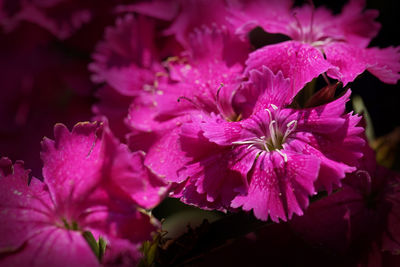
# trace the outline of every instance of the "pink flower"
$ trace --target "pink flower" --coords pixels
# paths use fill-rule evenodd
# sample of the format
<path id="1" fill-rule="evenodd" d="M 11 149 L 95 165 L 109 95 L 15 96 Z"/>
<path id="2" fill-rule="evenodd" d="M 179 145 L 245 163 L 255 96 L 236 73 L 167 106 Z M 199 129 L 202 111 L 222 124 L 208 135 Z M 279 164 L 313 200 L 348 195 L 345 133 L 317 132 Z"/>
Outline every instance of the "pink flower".
<path id="1" fill-rule="evenodd" d="M 97 241 L 101 236 L 107 243 L 106 252 L 103 259 L 103 263 L 112 265 L 123 258 L 135 263 L 140 255 L 138 248 L 139 244 L 150 237 L 150 233 L 156 229 L 152 223 L 150 217 L 137 210 L 138 205 L 147 208 L 152 207 L 158 203 L 164 194 L 165 190 L 162 183 L 142 165 L 143 155 L 139 153 L 131 153 L 125 146 L 118 143 L 106 127 L 98 123 L 83 123 L 75 125 L 71 133 L 61 124 L 55 126 L 55 141 L 45 139 L 42 144 L 42 158 L 44 162 L 43 174 L 44 183 L 35 178 L 29 179 L 28 172 L 23 169 L 22 163 L 18 162 L 13 166 L 9 160 L 4 158 L 0 160 L 0 184 L 1 196 L 0 210 L 1 233 L 0 250 L 10 252 L 4 255 L 0 261 L 3 266 L 76 266 L 80 265 L 91 266 L 100 266 L 99 260 L 91 250 L 83 235 L 88 231 L 92 233 Z"/>
<path id="2" fill-rule="evenodd" d="M 175 193 L 182 201 L 203 207 L 225 209 L 241 207 L 245 210 L 253 210 L 256 217 L 263 220 L 270 218 L 274 221 L 290 219 L 293 214 L 302 215 L 309 202 L 308 197 L 323 189 L 331 192 L 335 186 L 340 186 L 345 174 L 353 171 L 358 158 L 362 157 L 361 148 L 364 142 L 358 135 L 362 132 L 362 127 L 355 127 L 360 118 L 349 114 L 344 114 L 345 104 L 349 97 L 350 91 L 335 101 L 315 107 L 298 110 L 286 107 L 293 99 L 290 80 L 284 78 L 281 72 L 275 75 L 268 69 L 264 67 L 262 72 L 254 70 L 250 74 L 250 80 L 244 88 L 241 94 L 255 100 L 252 112 L 242 112 L 250 115 L 242 121 L 228 121 L 220 114 L 193 114 L 191 121 L 183 124 L 181 128 L 163 137 L 153 148 L 157 153 L 150 151 L 145 163 L 155 172 L 165 176 L 167 180 L 180 184 L 180 188 Z"/>
<path id="3" fill-rule="evenodd" d="M 101 83 L 105 82 L 123 95 L 133 96 L 139 92 L 145 84 L 152 84 L 155 77 L 155 72 L 161 69 L 154 40 L 155 28 L 155 22 L 144 17 L 134 18 L 131 14 L 124 17 L 118 18 L 116 22 L 116 26 L 106 28 L 105 32 L 104 41 L 99 42 L 93 55 L 94 62 L 88 66 L 93 73 L 92 80 L 97 83 Z"/>
<path id="4" fill-rule="evenodd" d="M 156 46 L 156 22 L 143 16 L 136 18 L 130 14 L 116 20 L 116 25 L 105 29 L 104 40 L 98 43 L 92 56 L 94 61 L 88 66 L 92 73 L 92 81 L 96 83 L 106 83 L 106 85 L 99 89 L 97 96 L 100 101 L 93 108 L 94 113 L 100 117 L 105 116 L 109 119 L 111 127 L 118 137 L 123 137 L 128 131 L 123 120 L 127 115 L 127 111 L 132 100 L 144 90 L 149 90 L 153 85 L 160 74 L 165 73 L 164 69 L 161 65 L 161 56 L 165 53 L 164 48 L 169 49 L 168 46 L 172 45 L 170 40 L 162 42 L 164 44 L 159 47 Z"/>
<path id="5" fill-rule="evenodd" d="M 301 61 L 307 64 L 308 60 L 314 62 L 309 65 L 328 66 L 327 72 L 328 76 L 341 81 L 345 84 L 354 80 L 358 75 L 367 70 L 386 83 L 396 83 L 400 77 L 400 53 L 398 47 L 390 47 L 382 49 L 374 48 L 366 48 L 373 37 L 375 37 L 380 27 L 378 23 L 374 21 L 378 14 L 377 10 L 369 10 L 363 11 L 365 4 L 363 0 L 351 0 L 343 9 L 341 14 L 335 16 L 328 10 L 322 7 L 316 8 L 308 5 L 292 8 L 292 1 L 252 1 L 248 4 L 235 5 L 230 9 L 234 17 L 230 20 L 237 28 L 237 32 L 243 34 L 258 26 L 270 33 L 280 33 L 288 36 L 294 41 L 264 47 L 251 54 L 248 61 L 248 65 L 260 64 L 259 69 L 263 64 L 274 69 L 276 65 L 273 60 L 269 60 L 270 56 L 278 53 L 282 54 L 289 47 L 295 47 L 294 52 L 300 54 Z M 300 79 L 300 86 L 309 81 L 312 76 L 308 77 L 308 69 L 304 68 L 296 75 L 305 79 Z M 285 67 L 281 70 L 289 77 L 290 73 L 285 73 Z M 309 51 L 305 55 L 303 51 Z"/>
<path id="6" fill-rule="evenodd" d="M 225 28 L 213 27 L 204 27 L 194 31 L 190 36 L 190 49 L 180 58 L 167 60 L 169 77 L 160 77 L 154 85 L 141 93 L 132 103 L 126 121 L 133 129 L 133 135 L 142 132 L 152 133 L 158 136 L 178 126 L 189 118 L 191 113 L 205 112 L 209 113 L 214 112 L 223 114 L 226 118 L 235 119 L 236 114 L 232 107 L 231 102 L 236 91 L 242 79 L 243 64 L 249 50 L 248 44 L 239 40 Z"/>

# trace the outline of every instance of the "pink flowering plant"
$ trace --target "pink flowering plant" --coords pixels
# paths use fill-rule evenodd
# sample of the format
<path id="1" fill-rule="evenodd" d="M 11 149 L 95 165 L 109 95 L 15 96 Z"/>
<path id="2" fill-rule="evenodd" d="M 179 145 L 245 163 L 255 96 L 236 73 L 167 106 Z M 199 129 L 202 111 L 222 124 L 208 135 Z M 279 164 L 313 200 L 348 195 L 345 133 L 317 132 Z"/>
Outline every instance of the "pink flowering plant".
<path id="1" fill-rule="evenodd" d="M 152 0 L 148 1 L 0 0 L 0 53 L 2 61 L 0 70 L 0 266 L 218 266 L 264 266 L 266 257 L 271 266 L 400 266 L 400 124 L 398 117 L 400 66 L 400 47 L 394 36 L 382 37 L 379 11 L 371 8 L 364 0 L 352 0 L 327 7 L 317 1 L 265 0 Z"/>

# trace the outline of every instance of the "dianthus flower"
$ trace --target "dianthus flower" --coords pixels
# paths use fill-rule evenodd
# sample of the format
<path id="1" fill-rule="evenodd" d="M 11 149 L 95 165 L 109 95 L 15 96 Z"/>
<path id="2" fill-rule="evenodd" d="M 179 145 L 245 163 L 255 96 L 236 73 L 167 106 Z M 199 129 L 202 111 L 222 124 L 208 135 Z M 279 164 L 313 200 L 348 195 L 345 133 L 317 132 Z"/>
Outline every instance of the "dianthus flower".
<path id="1" fill-rule="evenodd" d="M 155 23 L 153 20 L 143 17 L 136 18 L 130 14 L 116 20 L 116 25 L 106 28 L 104 35 L 104 40 L 98 43 L 92 57 L 95 61 L 89 65 L 89 69 L 93 72 L 92 79 L 94 83 L 106 83 L 122 94 L 130 96 L 137 94 L 142 88 L 144 84 L 152 84 L 155 73 L 161 69 L 161 64 L 158 60 L 158 51 L 155 45 Z"/>
<path id="2" fill-rule="evenodd" d="M 367 70 L 384 82 L 394 84 L 400 79 L 400 56 L 399 47 L 388 47 L 383 49 L 367 47 L 371 40 L 379 32 L 380 24 L 374 21 L 378 14 L 377 10 L 369 10 L 363 11 L 366 2 L 362 0 L 351 0 L 343 9 L 341 14 L 333 15 L 330 11 L 323 7 L 316 8 L 310 5 L 306 5 L 299 7 L 292 7 L 293 1 L 257 1 L 239 2 L 231 6 L 232 17 L 231 22 L 237 27 L 237 33 L 246 34 L 251 30 L 258 26 L 262 28 L 269 33 L 277 33 L 286 35 L 293 40 L 277 44 L 263 47 L 250 55 L 248 63 L 252 68 L 256 67 L 260 68 L 264 65 L 274 67 L 274 59 L 276 54 L 285 55 L 290 58 L 293 53 L 300 55 L 303 62 L 312 61 L 318 65 L 333 65 L 327 72 L 328 76 L 341 81 L 345 84 L 354 80 L 358 75 Z M 300 69 L 298 76 L 307 76 L 308 69 Z M 305 79 L 306 83 L 310 79 Z"/>
<path id="3" fill-rule="evenodd" d="M 190 36 L 190 49 L 179 58 L 170 58 L 167 62 L 169 77 L 158 80 L 153 86 L 144 91 L 132 102 L 126 122 L 136 131 L 152 133 L 160 137 L 165 132 L 173 129 L 189 119 L 191 113 L 205 112 L 209 113 L 213 112 L 222 114 L 226 117 L 232 119 L 236 116 L 231 104 L 232 98 L 242 79 L 244 61 L 249 51 L 249 45 L 234 36 L 224 27 L 220 28 L 215 26 L 211 28 L 203 27 L 194 31 Z"/>
<path id="4" fill-rule="evenodd" d="M 191 120 L 185 123 L 174 132 L 168 134 L 149 152 L 146 163 L 151 169 L 168 180 L 179 184 L 174 196 L 180 197 L 182 201 L 205 208 L 231 209 L 241 207 L 245 210 L 253 210 L 256 217 L 263 220 L 270 218 L 274 221 L 290 219 L 293 214 L 302 215 L 309 202 L 308 197 L 323 189 L 331 192 L 335 186 L 340 186 L 345 174 L 354 171 L 357 160 L 362 156 L 361 149 L 364 142 L 358 135 L 362 132 L 362 127 L 355 127 L 360 118 L 349 114 L 344 114 L 345 104 L 350 94 L 350 90 L 335 101 L 315 107 L 296 109 L 287 107 L 294 98 L 290 80 L 283 77 L 282 72 L 275 75 L 265 66 L 261 72 L 256 70 L 250 72 L 250 81 L 236 94 L 237 98 L 246 98 L 244 106 L 236 110 L 236 114 L 241 114 L 245 117 L 242 121 L 237 115 L 234 122 L 221 114 L 207 113 L 193 114 Z"/>
<path id="5" fill-rule="evenodd" d="M 30 177 L 20 161 L 13 165 L 7 158 L 0 159 L 0 184 L 1 196 L 0 211 L 1 235 L 0 248 L 2 255 L 0 262 L 2 266 L 98 266 L 102 263 L 113 266 L 120 265 L 124 266 L 135 263 L 140 256 L 138 248 L 141 242 L 150 238 L 150 233 L 155 230 L 156 226 L 149 216 L 139 211 L 138 207 L 151 208 L 159 202 L 165 191 L 162 183 L 142 165 L 143 155 L 139 153 L 131 153 L 126 146 L 119 144 L 106 127 L 99 123 L 79 123 L 69 132 L 64 125 L 59 124 L 55 126 L 55 141 L 45 138 L 42 144 L 43 173 L 44 181 Z M 106 246 L 105 255 L 98 251 L 92 252 L 91 247 L 96 240 Z"/>
<path id="6" fill-rule="evenodd" d="M 125 117 L 130 104 L 134 98 L 144 90 L 149 90 L 153 85 L 158 75 L 162 75 L 165 71 L 161 64 L 160 58 L 169 52 L 164 50 L 170 50 L 180 49 L 170 40 L 162 41 L 163 45 L 156 46 L 156 22 L 152 19 L 141 16 L 135 17 L 129 14 L 116 20 L 116 25 L 106 28 L 103 40 L 97 44 L 95 51 L 92 56 L 94 61 L 88 66 L 92 73 L 92 81 L 101 84 L 106 83 L 96 92 L 100 102 L 93 106 L 93 110 L 96 115 L 105 116 L 109 119 L 112 130 L 120 137 L 128 132 L 123 121 Z"/>

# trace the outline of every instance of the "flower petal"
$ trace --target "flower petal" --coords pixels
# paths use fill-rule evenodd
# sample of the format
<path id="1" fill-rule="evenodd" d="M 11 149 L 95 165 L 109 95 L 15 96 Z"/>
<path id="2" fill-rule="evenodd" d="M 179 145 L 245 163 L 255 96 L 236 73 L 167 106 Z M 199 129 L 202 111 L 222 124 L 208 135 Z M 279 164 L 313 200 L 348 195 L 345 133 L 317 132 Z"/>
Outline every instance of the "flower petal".
<path id="1" fill-rule="evenodd" d="M 246 191 L 248 185 L 246 180 L 247 174 L 252 167 L 258 152 L 253 150 L 249 150 L 244 147 L 239 147 L 234 149 L 228 148 L 215 150 L 204 157 L 195 159 L 195 163 L 188 165 L 188 169 L 187 173 L 190 178 L 191 183 L 195 184 L 196 192 L 199 194 L 205 195 L 207 202 L 217 203 L 223 207 L 229 207 L 231 201 L 238 193 Z M 184 190 L 183 197 L 184 199 L 192 204 L 197 205 L 196 199 L 185 191 Z"/>
<path id="2" fill-rule="evenodd" d="M 282 72 L 278 71 L 276 75 L 266 66 L 262 66 L 261 70 L 254 69 L 249 71 L 249 81 L 242 84 L 241 88 L 237 93 L 235 97 L 235 104 L 240 107 L 241 111 L 242 117 L 246 118 L 252 114 L 256 113 L 261 110 L 267 108 L 272 104 L 278 107 L 284 107 L 292 102 L 295 95 L 291 87 L 291 82 L 289 78 L 285 79 Z"/>
<path id="3" fill-rule="evenodd" d="M 262 220 L 266 220 L 270 217 L 272 221 L 277 222 L 281 219 L 285 221 L 291 218 L 293 214 L 302 215 L 309 202 L 308 197 L 316 193 L 314 187 L 314 182 L 317 178 L 319 170 L 319 160 L 313 156 L 303 155 L 285 151 L 287 154 L 287 162 L 285 162 L 282 156 L 278 152 L 263 153 L 259 156 L 250 175 L 250 185 L 247 194 L 238 196 L 233 200 L 231 206 L 235 208 L 242 206 L 244 210 L 253 210 L 256 217 Z"/>
<path id="4" fill-rule="evenodd" d="M 294 41 L 288 41 L 274 45 L 266 46 L 251 53 L 246 63 L 247 66 L 245 71 L 248 75 L 252 69 L 262 70 L 263 65 L 269 68 L 275 73 L 278 73 L 278 71 L 282 71 L 284 77 L 290 77 L 292 81 L 292 95 L 296 95 L 304 86 L 314 78 L 330 69 L 335 67 L 323 58 L 323 54 L 316 48 L 310 45 Z"/>
<path id="5" fill-rule="evenodd" d="M 400 47 L 390 47 L 382 49 L 374 48 L 368 48 L 366 49 L 357 47 L 344 43 L 333 43 L 324 47 L 324 52 L 328 61 L 332 64 L 338 67 L 338 69 L 333 69 L 328 71 L 327 74 L 331 77 L 342 81 L 345 85 L 349 82 L 353 81 L 356 77 L 366 70 L 368 70 L 383 82 L 395 84 L 400 78 Z"/>
<path id="6" fill-rule="evenodd" d="M 44 163 L 43 174 L 45 181 L 49 188 L 52 197 L 55 202 L 60 205 L 83 201 L 99 183 L 102 177 L 100 172 L 104 159 L 101 155 L 102 151 L 102 144 L 101 139 L 103 127 L 100 123 L 86 123 L 78 123 L 71 132 L 62 124 L 57 124 L 54 128 L 55 141 L 45 138 L 42 143 L 42 148 L 41 157 Z"/>
<path id="7" fill-rule="evenodd" d="M 375 21 L 379 14 L 379 10 L 365 10 L 365 0 L 351 0 L 343 7 L 342 12 L 337 18 L 337 22 L 339 22 L 340 27 L 348 42 L 356 46 L 364 48 L 368 46 L 369 42 L 377 35 L 381 27 L 379 23 Z"/>
<path id="8" fill-rule="evenodd" d="M 2 266 L 82 266 L 99 267 L 101 266 L 99 261 L 80 232 L 76 231 L 71 231 L 53 226 L 46 226 L 40 233 L 32 237 L 26 245 L 23 250 L 18 253 L 12 254 L 2 258 L 1 262 Z"/>
<path id="9" fill-rule="evenodd" d="M 351 94 L 351 90 L 347 90 L 341 97 L 331 102 L 315 107 L 300 109 L 299 110 L 293 109 L 286 109 L 282 111 L 281 116 L 291 118 L 287 121 L 293 120 L 297 120 L 297 131 L 304 131 L 318 133 L 332 133 L 336 131 L 346 123 L 346 119 L 342 116 L 345 111 L 345 104 L 349 99 Z"/>
<path id="10" fill-rule="evenodd" d="M 28 187 L 29 177 L 29 171 L 23 169 L 23 162 L 17 162 L 13 165 L 9 159 L 1 157 L 0 162 L 0 234 L 2 238 L 0 240 L 0 252 L 11 253 L 21 249 L 24 244 L 31 238 L 41 232 L 43 227 L 49 224 L 52 220 L 52 204 L 49 193 L 44 184 L 36 178 L 32 178 Z"/>
<path id="11" fill-rule="evenodd" d="M 93 72 L 92 80 L 97 83 L 106 82 L 116 90 L 123 95 L 130 96 L 137 95 L 145 84 L 152 84 L 155 78 L 155 72 L 162 69 L 155 62 L 158 56 L 153 40 L 154 26 L 153 22 L 142 17 L 136 19 L 131 15 L 126 15 L 124 18 L 117 19 L 116 26 L 107 28 L 105 32 L 105 40 L 98 44 L 93 55 L 94 62 L 89 65 L 89 69 Z"/>
<path id="12" fill-rule="evenodd" d="M 177 128 L 169 133 L 167 133 L 150 148 L 146 157 L 145 161 L 145 165 L 153 172 L 171 182 L 180 182 L 184 181 L 188 177 L 184 174 L 186 169 L 185 164 L 191 160 L 189 159 L 181 149 L 179 140 L 180 136 L 179 135 L 180 130 L 181 129 Z"/>

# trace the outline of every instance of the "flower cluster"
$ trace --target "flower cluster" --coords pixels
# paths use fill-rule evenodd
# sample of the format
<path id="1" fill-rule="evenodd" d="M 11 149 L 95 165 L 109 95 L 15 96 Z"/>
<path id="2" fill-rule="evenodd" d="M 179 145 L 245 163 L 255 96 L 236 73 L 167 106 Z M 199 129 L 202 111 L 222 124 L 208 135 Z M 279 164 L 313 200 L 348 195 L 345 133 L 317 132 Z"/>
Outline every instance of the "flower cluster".
<path id="1" fill-rule="evenodd" d="M 377 10 L 365 10 L 364 0 L 351 0 L 336 14 L 309 1 L 299 6 L 290 0 L 272 1 L 216 0 L 90 1 L 60 0 L 38 1 L 34 0 L 20 1 L 0 0 L 0 22 L 5 32 L 0 38 L 6 64 L 0 66 L 0 79 L 5 82 L 0 94 L 0 133 L 7 141 L 0 145 L 2 156 L 21 158 L 33 172 L 33 178 L 20 160 L 14 163 L 6 157 L 0 158 L 0 266 L 128 266 L 138 263 L 142 256 L 140 246 L 160 229 L 160 223 L 148 212 L 168 196 L 202 209 L 234 213 L 241 211 L 250 212 L 259 220 L 276 222 L 289 221 L 292 229 L 310 242 L 323 243 L 327 248 L 350 251 L 370 229 L 374 229 L 368 241 L 375 250 L 398 253 L 400 248 L 399 213 L 399 175 L 376 164 L 375 155 L 369 147 L 362 117 L 349 109 L 352 82 L 366 70 L 384 83 L 395 84 L 400 80 L 400 47 L 377 48 L 368 46 L 380 29 Z M 54 140 L 44 138 L 39 149 L 35 138 L 25 133 L 30 132 L 39 138 L 49 134 L 48 127 L 58 121 L 75 124 L 70 132 L 64 124 L 54 125 Z M 310 200 L 325 194 L 324 198 L 310 204 Z M 16 57 L 6 56 L 11 51 Z"/>

